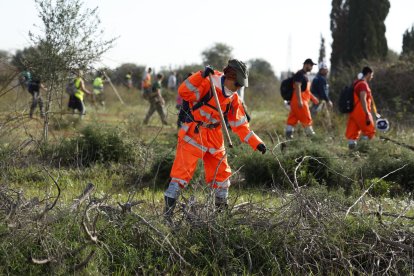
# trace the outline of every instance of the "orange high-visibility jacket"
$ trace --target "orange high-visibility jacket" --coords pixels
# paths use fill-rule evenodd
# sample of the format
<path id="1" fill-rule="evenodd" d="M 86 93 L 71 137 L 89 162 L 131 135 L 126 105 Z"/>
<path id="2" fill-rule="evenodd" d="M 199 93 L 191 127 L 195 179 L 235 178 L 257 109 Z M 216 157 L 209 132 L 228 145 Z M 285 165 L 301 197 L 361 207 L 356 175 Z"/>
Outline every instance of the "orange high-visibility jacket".
<path id="1" fill-rule="evenodd" d="M 144 78 L 143 79 L 141 84 L 142 88 L 147 89 L 151 87 L 151 74 L 147 72 Z"/>
<path id="2" fill-rule="evenodd" d="M 202 122 L 206 124 L 215 124 L 220 123 L 220 117 L 218 111 L 210 106 L 217 107 L 215 101 L 214 96 L 209 100 L 208 105 L 204 105 L 192 112 L 195 122 L 185 123 L 181 128 L 178 134 L 179 138 L 194 146 L 194 149 L 204 153 L 208 152 L 214 154 L 215 152 L 224 150 L 224 143 L 222 131 L 220 126 L 213 128 L 206 128 L 202 126 L 197 127 L 198 122 Z M 230 97 L 225 97 L 222 92 L 224 79 L 224 74 L 216 70 L 212 76 L 213 85 L 216 89 L 220 104 L 220 107 L 223 113 L 228 109 L 227 118 L 233 132 L 236 133 L 243 142 L 249 144 L 255 151 L 259 144 L 264 142 L 249 128 L 246 114 L 241 101 L 237 93 L 233 93 Z M 184 100 L 188 101 L 191 108 L 209 92 L 210 88 L 210 82 L 208 78 L 203 78 L 201 70 L 188 78 L 180 85 L 178 90 L 179 94 Z"/>

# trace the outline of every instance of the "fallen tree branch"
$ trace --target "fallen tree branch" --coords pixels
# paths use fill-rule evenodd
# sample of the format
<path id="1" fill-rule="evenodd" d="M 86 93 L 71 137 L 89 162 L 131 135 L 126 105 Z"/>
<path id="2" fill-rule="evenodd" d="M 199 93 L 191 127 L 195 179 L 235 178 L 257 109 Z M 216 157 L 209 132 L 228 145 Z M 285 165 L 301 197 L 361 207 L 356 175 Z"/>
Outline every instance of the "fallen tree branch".
<path id="1" fill-rule="evenodd" d="M 160 231 L 152 225 L 144 218 L 141 216 L 135 213 L 133 213 L 136 217 L 140 219 L 142 222 L 153 230 L 161 237 L 165 240 L 172 250 L 186 266 L 191 266 L 178 251 L 177 251 L 169 240 L 167 236 L 166 236 Z"/>
<path id="2" fill-rule="evenodd" d="M 355 205 L 359 203 L 362 199 L 369 191 L 375 184 L 384 179 L 390 175 L 402 169 L 408 165 L 406 163 L 405 165 L 387 174 L 376 181 L 372 182 L 371 184 L 362 194 L 348 209 L 345 215 L 345 217 L 347 217 L 349 213 Z"/>
<path id="3" fill-rule="evenodd" d="M 73 211 L 77 209 L 89 196 L 93 191 L 94 191 L 95 187 L 92 183 L 88 183 L 87 186 L 82 193 L 78 198 L 74 200 L 75 202 L 71 205 L 70 210 Z"/>
<path id="4" fill-rule="evenodd" d="M 33 264 L 37 264 L 41 265 L 50 263 L 51 262 L 56 261 L 56 259 L 55 258 L 41 259 L 43 260 L 36 259 L 32 257 L 31 256 L 31 261 Z"/>
<path id="5" fill-rule="evenodd" d="M 94 255 L 95 254 L 95 250 L 92 250 L 86 258 L 80 263 L 75 265 L 74 267 L 74 271 L 77 271 L 81 269 L 85 268 Z"/>

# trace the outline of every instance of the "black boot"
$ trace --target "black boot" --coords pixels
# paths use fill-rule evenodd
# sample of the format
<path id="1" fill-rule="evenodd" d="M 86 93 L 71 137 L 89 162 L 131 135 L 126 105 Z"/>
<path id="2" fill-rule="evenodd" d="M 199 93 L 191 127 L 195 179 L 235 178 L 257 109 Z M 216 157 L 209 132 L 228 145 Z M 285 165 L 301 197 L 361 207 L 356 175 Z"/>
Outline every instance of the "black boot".
<path id="1" fill-rule="evenodd" d="M 165 201 L 165 207 L 164 218 L 170 223 L 172 223 L 172 215 L 176 205 L 176 199 L 165 196 L 164 195 Z"/>
<path id="2" fill-rule="evenodd" d="M 228 208 L 227 198 L 222 198 L 216 197 L 215 199 L 215 203 L 216 211 L 220 213 L 221 212 L 226 211 Z"/>

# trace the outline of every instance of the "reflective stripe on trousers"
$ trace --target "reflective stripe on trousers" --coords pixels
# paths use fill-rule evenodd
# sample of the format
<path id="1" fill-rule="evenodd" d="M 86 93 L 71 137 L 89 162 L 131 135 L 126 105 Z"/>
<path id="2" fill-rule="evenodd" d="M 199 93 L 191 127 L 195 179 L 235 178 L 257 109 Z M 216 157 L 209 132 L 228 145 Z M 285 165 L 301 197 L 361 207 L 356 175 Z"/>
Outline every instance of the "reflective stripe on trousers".
<path id="1" fill-rule="evenodd" d="M 199 149 L 205 153 L 208 152 L 212 154 L 214 154 L 219 150 L 223 150 L 224 148 L 217 149 L 213 148 L 208 148 L 204 146 L 203 146 L 198 143 L 193 139 L 187 135 L 186 134 L 183 138 L 183 140 L 190 144 Z"/>

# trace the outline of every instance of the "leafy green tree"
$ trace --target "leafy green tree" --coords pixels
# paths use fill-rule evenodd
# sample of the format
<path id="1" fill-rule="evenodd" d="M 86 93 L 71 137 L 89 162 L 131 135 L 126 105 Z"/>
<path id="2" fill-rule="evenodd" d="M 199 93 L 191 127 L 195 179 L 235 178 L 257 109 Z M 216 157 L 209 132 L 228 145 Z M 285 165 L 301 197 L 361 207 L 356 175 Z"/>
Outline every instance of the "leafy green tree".
<path id="1" fill-rule="evenodd" d="M 232 47 L 229 46 L 223 43 L 215 43 L 212 47 L 205 50 L 201 53 L 203 62 L 206 65 L 211 65 L 215 68 L 219 70 L 221 70 L 227 65 L 228 61 L 228 60 L 232 58 Z"/>
<path id="2" fill-rule="evenodd" d="M 402 56 L 406 56 L 413 55 L 414 53 L 414 26 L 412 26 L 411 29 L 407 29 L 403 35 L 402 55 Z"/>
<path id="3" fill-rule="evenodd" d="M 318 62 L 321 63 L 319 62 L 325 61 L 326 57 L 325 38 L 324 40 L 324 38 L 321 34 L 321 42 L 319 52 Z"/>
<path id="4" fill-rule="evenodd" d="M 133 63 L 125 63 L 123 64 L 111 71 L 107 72 L 113 82 L 119 85 L 125 83 L 125 77 L 128 72 L 131 72 L 131 75 L 134 87 L 140 87 L 140 83 L 142 78 L 143 73 L 145 70 L 145 66 L 139 66 Z"/>
<path id="5" fill-rule="evenodd" d="M 279 87 L 279 83 L 277 78 L 272 68 L 270 63 L 263 59 L 250 59 L 247 63 L 249 70 L 249 86 L 246 90 L 245 100 L 248 104 L 259 105 L 262 103 L 271 101 Z"/>
<path id="6" fill-rule="evenodd" d="M 12 56 L 11 60 L 11 64 L 17 68 L 17 70 L 22 71 L 28 68 L 29 66 L 29 61 L 35 59 L 35 55 L 38 55 L 35 53 L 39 50 L 35 47 L 28 47 L 21 50 L 17 50 L 15 54 Z"/>
<path id="7" fill-rule="evenodd" d="M 277 79 L 273 70 L 270 63 L 263 59 L 252 59 L 248 61 L 249 73 L 249 83 L 251 86 L 255 86 L 262 82 L 264 83 L 269 81 L 272 82 L 277 81 Z"/>
<path id="8" fill-rule="evenodd" d="M 1 92 L 6 89 L 7 85 L 12 82 L 13 79 L 17 74 L 14 69 L 10 64 L 11 58 L 11 54 L 7 51 L 3 50 L 0 50 L 0 95 L 2 94 Z"/>
<path id="9" fill-rule="evenodd" d="M 10 58 L 10 54 L 9 52 L 4 50 L 0 50 L 0 61 L 3 63 L 9 63 Z"/>
<path id="10" fill-rule="evenodd" d="M 37 7 L 39 16 L 43 24 L 43 26 L 38 33 L 29 32 L 29 36 L 35 50 L 21 62 L 27 67 L 30 68 L 34 75 L 38 76 L 42 81 L 46 83 L 48 88 L 45 105 L 44 134 L 44 140 L 47 141 L 48 133 L 48 127 L 52 101 L 55 98 L 60 99 L 62 104 L 62 86 L 71 71 L 81 68 L 87 68 L 100 59 L 101 55 L 111 47 L 115 39 L 103 40 L 103 30 L 99 29 L 100 21 L 97 14 L 97 8 L 93 9 L 85 8 L 82 0 L 58 0 L 54 1 L 46 0 L 35 0 Z"/>

